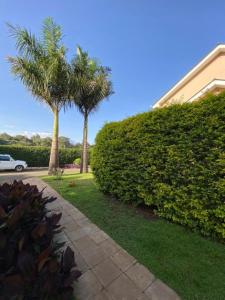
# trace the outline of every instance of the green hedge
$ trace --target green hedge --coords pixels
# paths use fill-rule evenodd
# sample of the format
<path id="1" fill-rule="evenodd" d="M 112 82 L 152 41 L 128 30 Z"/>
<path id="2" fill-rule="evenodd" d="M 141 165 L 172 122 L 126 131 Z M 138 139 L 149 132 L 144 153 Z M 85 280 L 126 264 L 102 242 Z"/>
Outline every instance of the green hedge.
<path id="1" fill-rule="evenodd" d="M 225 135 L 225 93 L 218 96 L 209 96 L 204 100 L 190 104 L 176 105 L 167 108 L 159 109 L 132 117 L 122 121 L 106 124 L 97 135 L 92 160 L 92 167 L 97 181 L 102 191 L 109 193 L 124 201 L 131 201 L 137 203 L 143 203 L 156 208 L 159 215 L 173 221 L 200 231 L 203 235 L 225 239 Z"/>
<path id="2" fill-rule="evenodd" d="M 47 167 L 49 162 L 50 152 L 50 148 L 46 147 L 36 146 L 28 146 L 6 145 L 0 145 L 0 154 L 10 154 L 14 159 L 21 160 L 25 160 L 28 164 L 29 167 Z M 60 149 L 59 152 L 59 157 L 60 165 L 68 164 L 72 164 L 74 160 L 75 159 L 81 156 L 81 151 L 80 147 L 73 147 L 75 148 L 70 148 Z"/>

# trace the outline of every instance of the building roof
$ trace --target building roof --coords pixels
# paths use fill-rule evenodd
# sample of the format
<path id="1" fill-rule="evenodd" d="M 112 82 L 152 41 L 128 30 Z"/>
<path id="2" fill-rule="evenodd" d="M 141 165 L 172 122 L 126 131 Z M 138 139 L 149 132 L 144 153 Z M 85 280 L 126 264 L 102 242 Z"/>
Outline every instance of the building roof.
<path id="1" fill-rule="evenodd" d="M 207 65 L 212 61 L 213 61 L 215 57 L 222 53 L 225 53 L 225 44 L 219 44 L 205 57 L 194 67 L 180 80 L 167 92 L 153 105 L 153 108 L 155 108 L 159 107 L 165 102 L 183 86 L 189 81 L 200 71 Z"/>

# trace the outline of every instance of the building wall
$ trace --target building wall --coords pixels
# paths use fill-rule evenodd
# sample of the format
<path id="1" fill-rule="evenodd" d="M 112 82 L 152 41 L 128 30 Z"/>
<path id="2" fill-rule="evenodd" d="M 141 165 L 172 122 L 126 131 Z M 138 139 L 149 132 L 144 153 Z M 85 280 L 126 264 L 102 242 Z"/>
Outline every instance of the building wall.
<path id="1" fill-rule="evenodd" d="M 174 103 L 184 103 L 186 102 L 214 79 L 218 79 L 225 80 L 225 53 L 221 53 L 218 55 L 200 71 L 193 77 L 187 82 L 180 87 L 179 90 L 176 91 L 167 98 L 164 102 L 159 105 L 159 107 L 162 107 L 167 106 Z"/>

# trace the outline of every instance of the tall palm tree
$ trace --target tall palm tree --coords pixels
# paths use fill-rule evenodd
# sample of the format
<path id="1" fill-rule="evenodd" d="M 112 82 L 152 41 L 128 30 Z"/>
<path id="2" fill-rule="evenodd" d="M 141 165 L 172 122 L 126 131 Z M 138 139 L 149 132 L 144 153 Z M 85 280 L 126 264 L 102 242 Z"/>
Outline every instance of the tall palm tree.
<path id="1" fill-rule="evenodd" d="M 84 118 L 83 133 L 83 139 L 82 152 L 80 173 L 87 173 L 88 171 L 88 128 L 88 119 L 89 115 L 97 109 L 101 101 L 108 97 L 113 93 L 112 88 L 112 84 L 110 80 L 109 81 L 110 69 L 99 65 L 95 59 L 91 59 L 88 55 L 88 53 L 83 51 L 81 47 L 77 47 L 77 54 L 75 58 L 72 62 L 70 68 L 70 100 L 78 109 L 82 114 Z"/>
<path id="2" fill-rule="evenodd" d="M 68 79 L 69 81 L 68 65 L 65 58 L 66 51 L 61 41 L 62 35 L 60 26 L 56 25 L 50 17 L 44 20 L 41 37 L 37 38 L 27 30 L 22 28 L 9 25 L 12 36 L 16 39 L 16 47 L 18 51 L 18 56 L 7 58 L 11 65 L 11 70 L 14 75 L 19 78 L 26 87 L 37 100 L 47 105 L 53 113 L 54 117 L 53 135 L 49 165 L 49 174 L 55 174 L 59 165 L 58 146 L 59 118 L 59 110 L 65 105 L 68 93 Z"/>

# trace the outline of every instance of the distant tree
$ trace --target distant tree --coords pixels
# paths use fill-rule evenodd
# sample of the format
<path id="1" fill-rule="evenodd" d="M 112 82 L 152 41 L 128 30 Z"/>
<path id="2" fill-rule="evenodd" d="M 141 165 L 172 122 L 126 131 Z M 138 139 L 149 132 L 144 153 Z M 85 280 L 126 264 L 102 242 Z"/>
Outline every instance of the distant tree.
<path id="1" fill-rule="evenodd" d="M 83 134 L 82 154 L 81 163 L 81 167 L 80 172 L 88 173 L 88 150 L 87 152 L 88 144 L 88 116 L 97 109 L 101 101 L 108 97 L 113 93 L 112 88 L 112 84 L 110 80 L 109 81 L 110 69 L 99 65 L 95 59 L 91 59 L 88 55 L 88 53 L 83 51 L 81 47 L 77 47 L 77 54 L 74 60 L 72 61 L 70 69 L 70 100 L 78 109 L 84 117 Z"/>
<path id="2" fill-rule="evenodd" d="M 74 145 L 75 147 L 79 147 L 82 148 L 82 143 L 75 143 Z"/>
<path id="3" fill-rule="evenodd" d="M 1 135 L 0 133 L 0 144 L 19 144 L 23 145 L 51 147 L 52 141 L 51 137 L 46 137 L 42 138 L 39 134 L 32 135 L 30 139 L 25 135 L 20 135 L 12 136 L 6 133 L 2 133 Z M 64 148 L 76 147 L 78 148 L 83 144 L 77 143 L 78 144 L 73 144 L 68 137 L 60 136 L 59 139 L 59 147 Z"/>
<path id="4" fill-rule="evenodd" d="M 52 143 L 52 139 L 49 137 L 44 137 L 46 138 L 42 138 L 41 141 L 41 146 L 48 147 L 50 147 Z"/>
<path id="5" fill-rule="evenodd" d="M 3 134 L 0 134 L 0 139 L 6 142 L 10 142 L 12 139 L 12 138 L 9 134 L 5 133 L 1 133 Z"/>
<path id="6" fill-rule="evenodd" d="M 60 136 L 59 139 L 59 147 L 62 148 L 68 148 L 73 146 L 73 144 L 71 144 L 70 139 L 68 137 Z"/>
<path id="7" fill-rule="evenodd" d="M 40 146 L 41 144 L 41 140 L 42 140 L 40 135 L 38 134 L 36 134 L 32 136 L 31 139 L 33 145 Z"/>
<path id="8" fill-rule="evenodd" d="M 16 45 L 19 55 L 15 57 L 9 57 L 8 59 L 11 65 L 11 70 L 14 75 L 19 78 L 26 87 L 38 101 L 48 105 L 53 113 L 54 117 L 53 135 L 49 165 L 49 174 L 55 174 L 59 165 L 58 146 L 58 139 L 59 125 L 58 120 L 59 116 L 59 112 L 64 105 L 68 94 L 68 66 L 65 57 L 66 50 L 61 41 L 62 35 L 60 26 L 56 25 L 50 17 L 44 20 L 41 38 L 39 39 L 28 31 L 19 27 L 14 27 L 9 24 L 12 35 L 16 41 Z"/>
<path id="9" fill-rule="evenodd" d="M 21 144 L 26 145 L 32 144 L 32 141 L 27 137 L 23 135 L 17 135 L 12 138 L 14 138 L 14 142 L 17 143 Z"/>

